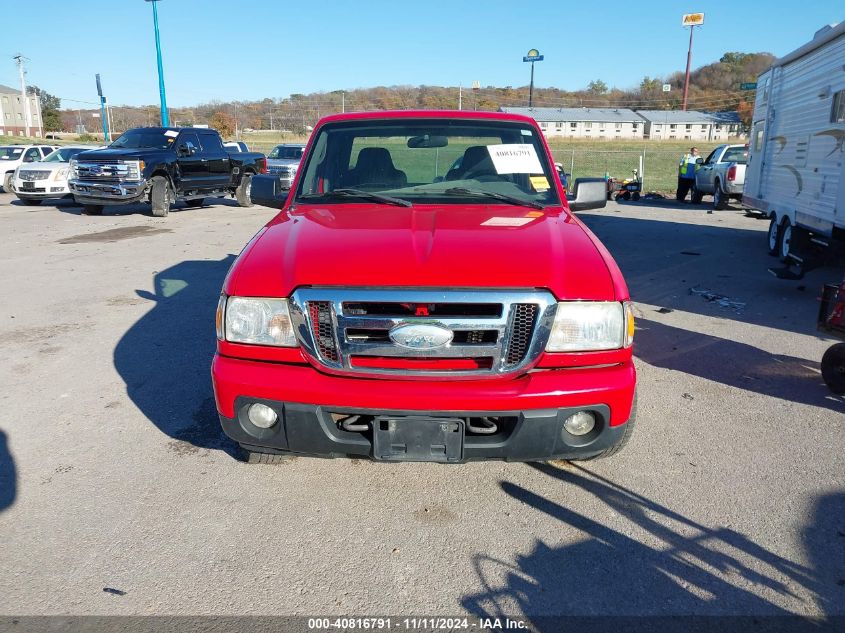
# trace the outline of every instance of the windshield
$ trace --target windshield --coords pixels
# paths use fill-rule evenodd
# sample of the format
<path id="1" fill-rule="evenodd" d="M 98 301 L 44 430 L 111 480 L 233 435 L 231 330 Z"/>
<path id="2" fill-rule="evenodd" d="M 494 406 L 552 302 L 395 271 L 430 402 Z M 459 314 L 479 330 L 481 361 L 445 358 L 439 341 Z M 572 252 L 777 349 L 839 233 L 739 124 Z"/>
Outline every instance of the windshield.
<path id="1" fill-rule="evenodd" d="M 23 152 L 23 148 L 15 147 L 0 147 L 0 160 L 15 160 L 19 159 Z"/>
<path id="2" fill-rule="evenodd" d="M 91 148 L 60 148 L 53 151 L 44 158 L 42 162 L 68 162 L 78 154 Z"/>
<path id="3" fill-rule="evenodd" d="M 304 148 L 300 147 L 278 146 L 272 150 L 268 156 L 271 159 L 278 159 L 301 160 L 303 154 Z"/>
<path id="4" fill-rule="evenodd" d="M 178 132 L 174 130 L 130 130 L 122 135 L 109 145 L 110 148 L 126 148 L 130 149 L 137 148 L 166 149 L 170 148 L 178 135 Z"/>
<path id="5" fill-rule="evenodd" d="M 372 202 L 368 198 L 332 195 L 333 190 L 348 189 L 381 194 L 415 203 L 462 204 L 468 203 L 545 205 L 559 204 L 550 164 L 539 135 L 531 125 L 519 122 L 434 119 L 358 121 L 329 124 L 321 128 L 312 146 L 297 193 L 297 200 L 312 202 Z"/>

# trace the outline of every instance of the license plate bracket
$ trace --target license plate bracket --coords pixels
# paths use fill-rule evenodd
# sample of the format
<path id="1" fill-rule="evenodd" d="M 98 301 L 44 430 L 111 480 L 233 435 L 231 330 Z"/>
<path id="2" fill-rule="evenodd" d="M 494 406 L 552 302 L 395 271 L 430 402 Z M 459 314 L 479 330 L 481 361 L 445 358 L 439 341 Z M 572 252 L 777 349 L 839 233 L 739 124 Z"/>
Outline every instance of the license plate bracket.
<path id="1" fill-rule="evenodd" d="M 29 181 L 25 181 L 23 182 L 22 183 L 22 189 L 25 190 L 30 190 L 34 189 L 34 184 L 36 183 Z"/>
<path id="2" fill-rule="evenodd" d="M 462 460 L 464 439 L 464 420 L 457 418 L 440 418 L 420 416 L 377 416 L 373 421 L 373 451 L 375 459 L 386 461 L 409 461 L 458 462 Z"/>

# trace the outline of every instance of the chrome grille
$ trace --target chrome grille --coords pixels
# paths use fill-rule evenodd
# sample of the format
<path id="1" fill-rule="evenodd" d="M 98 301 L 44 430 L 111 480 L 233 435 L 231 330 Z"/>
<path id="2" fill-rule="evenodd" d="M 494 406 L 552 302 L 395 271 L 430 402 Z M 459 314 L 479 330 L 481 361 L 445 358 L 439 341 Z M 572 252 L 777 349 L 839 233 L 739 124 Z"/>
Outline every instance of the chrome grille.
<path id="1" fill-rule="evenodd" d="M 37 180 L 44 180 L 48 178 L 51 172 L 49 171 L 19 170 L 18 177 L 22 180 L 28 180 L 26 181 Z"/>
<path id="2" fill-rule="evenodd" d="M 506 355 L 505 363 L 507 366 L 518 365 L 523 359 L 528 350 L 533 332 L 538 310 L 537 304 L 524 304 L 516 304 L 513 308 L 513 319 L 511 327 L 511 335 Z"/>
<path id="3" fill-rule="evenodd" d="M 526 370 L 536 361 L 545 347 L 554 317 L 556 301 L 548 292 L 536 290 L 457 290 L 447 291 L 408 289 L 371 290 L 367 289 L 302 288 L 293 293 L 290 300 L 291 314 L 300 343 L 313 364 L 331 373 L 397 376 L 443 376 L 447 371 L 450 377 L 494 377 Z M 437 347 L 420 349 L 397 345 L 389 336 L 393 328 L 411 324 L 429 324 L 452 330 L 452 341 Z"/>
<path id="4" fill-rule="evenodd" d="M 126 164 L 121 164 L 114 161 L 102 160 L 96 160 L 98 161 L 78 162 L 76 166 L 76 177 L 82 180 L 104 182 L 118 182 L 129 179 L 130 166 Z"/>

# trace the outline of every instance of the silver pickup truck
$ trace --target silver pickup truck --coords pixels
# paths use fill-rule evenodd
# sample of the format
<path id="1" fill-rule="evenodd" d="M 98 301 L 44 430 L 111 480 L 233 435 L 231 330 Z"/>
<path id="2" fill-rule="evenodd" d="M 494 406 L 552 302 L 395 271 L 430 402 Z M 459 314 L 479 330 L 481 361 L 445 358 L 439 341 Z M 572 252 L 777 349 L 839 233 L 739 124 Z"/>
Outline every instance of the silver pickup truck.
<path id="1" fill-rule="evenodd" d="M 692 202 L 700 203 L 704 195 L 712 195 L 714 208 L 720 210 L 727 208 L 730 199 L 741 200 L 745 178 L 745 173 L 748 156 L 748 146 L 741 144 L 724 144 L 715 148 L 699 167 L 696 172 L 696 181 L 695 188 L 692 194 Z"/>

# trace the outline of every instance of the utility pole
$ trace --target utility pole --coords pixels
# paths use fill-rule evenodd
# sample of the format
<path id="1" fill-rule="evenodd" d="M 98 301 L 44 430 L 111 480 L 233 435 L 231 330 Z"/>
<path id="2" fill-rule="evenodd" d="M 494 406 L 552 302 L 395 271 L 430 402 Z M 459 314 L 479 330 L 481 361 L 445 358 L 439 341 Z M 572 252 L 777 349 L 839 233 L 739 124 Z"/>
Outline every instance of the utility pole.
<path id="1" fill-rule="evenodd" d="M 463 85 L 459 84 L 459 92 L 458 111 L 462 110 L 462 86 Z"/>
<path id="2" fill-rule="evenodd" d="M 103 95 L 101 86 L 100 75 L 96 73 L 96 82 L 98 94 L 100 101 L 100 114 L 103 126 L 104 142 L 109 143 L 110 139 L 108 119 L 106 109 L 106 99 Z"/>
<path id="3" fill-rule="evenodd" d="M 21 90 L 21 94 L 25 132 L 26 137 L 30 137 L 30 114 L 29 103 L 27 98 L 25 77 L 24 62 L 25 58 L 20 54 L 13 57 L 16 61 L 19 69 L 19 73 Z"/>
<path id="4" fill-rule="evenodd" d="M 703 25 L 704 19 L 704 13 L 695 13 L 693 14 L 684 14 L 682 17 L 682 26 L 690 28 L 690 35 L 685 75 L 683 94 L 682 110 L 686 112 L 688 101 L 688 93 L 691 64 L 691 54 L 693 41 L 694 27 Z"/>
<path id="5" fill-rule="evenodd" d="M 345 91 L 342 91 L 342 113 L 345 113 Z"/>

